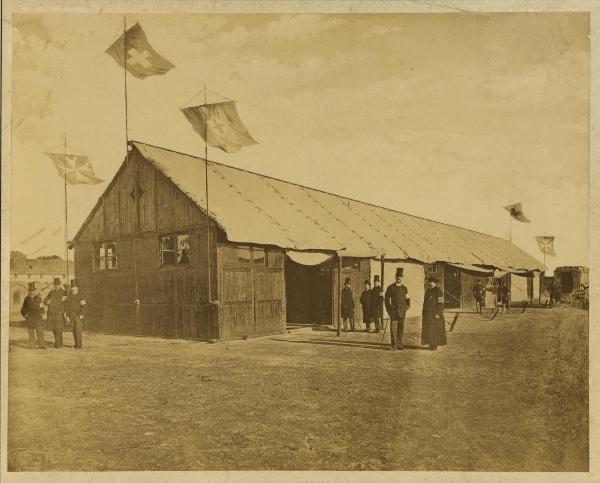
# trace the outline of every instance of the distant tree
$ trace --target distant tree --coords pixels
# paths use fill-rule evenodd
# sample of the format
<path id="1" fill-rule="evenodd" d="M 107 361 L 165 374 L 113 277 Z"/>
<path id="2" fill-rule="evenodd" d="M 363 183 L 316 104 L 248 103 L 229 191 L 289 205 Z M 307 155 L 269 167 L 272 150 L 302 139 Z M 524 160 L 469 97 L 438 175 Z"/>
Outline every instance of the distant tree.
<path id="1" fill-rule="evenodd" d="M 16 260 L 25 260 L 28 258 L 27 257 L 24 253 L 15 250 L 10 252 L 10 259 L 11 261 Z"/>

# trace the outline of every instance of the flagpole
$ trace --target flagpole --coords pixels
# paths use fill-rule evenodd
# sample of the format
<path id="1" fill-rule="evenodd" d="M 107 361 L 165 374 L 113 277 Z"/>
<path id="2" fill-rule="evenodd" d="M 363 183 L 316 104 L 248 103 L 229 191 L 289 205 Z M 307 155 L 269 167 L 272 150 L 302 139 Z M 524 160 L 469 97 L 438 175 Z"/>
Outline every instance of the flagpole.
<path id="1" fill-rule="evenodd" d="M 138 280 L 136 243 L 139 232 L 139 199 L 140 195 L 139 190 L 137 162 L 136 163 L 134 188 L 136 207 L 136 221 L 134 229 L 133 244 L 133 260 L 134 282 L 134 299 L 136 319 L 136 326 L 139 322 L 139 316 L 140 306 Z M 123 61 L 124 83 L 125 124 L 126 156 L 127 167 L 129 167 L 130 158 L 129 153 L 128 122 L 127 71 L 127 39 L 126 14 L 123 17 Z"/>
<path id="2" fill-rule="evenodd" d="M 207 93 L 206 84 L 204 84 L 204 104 L 205 108 L 204 125 L 205 153 L 205 187 L 206 205 L 207 227 L 207 275 L 208 297 L 208 303 L 212 304 L 211 287 L 211 265 L 210 234 L 211 222 L 209 212 L 209 194 L 208 163 L 208 154 L 207 131 L 208 108 L 207 107 Z"/>
<path id="3" fill-rule="evenodd" d="M 65 251 L 66 273 L 65 288 L 67 288 L 69 282 L 68 249 L 68 211 L 67 188 L 67 167 L 68 163 L 67 156 L 67 136 L 65 131 L 64 136 L 64 152 L 65 158 L 64 181 L 64 204 L 65 226 L 64 234 L 65 242 Z"/>
<path id="4" fill-rule="evenodd" d="M 512 242 L 512 215 L 509 210 L 509 242 Z M 509 199 L 509 208 L 512 204 L 512 201 L 513 200 Z"/>

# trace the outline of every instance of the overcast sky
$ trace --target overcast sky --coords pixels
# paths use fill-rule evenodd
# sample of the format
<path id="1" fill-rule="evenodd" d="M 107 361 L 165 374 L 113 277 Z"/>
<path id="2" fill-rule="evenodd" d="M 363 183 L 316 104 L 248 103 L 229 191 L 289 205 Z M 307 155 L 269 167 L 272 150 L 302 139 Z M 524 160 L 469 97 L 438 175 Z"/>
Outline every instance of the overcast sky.
<path id="1" fill-rule="evenodd" d="M 541 260 L 534 235 L 555 234 L 557 258 L 546 258 L 549 266 L 588 264 L 589 129 L 589 22 L 586 14 L 536 14 L 190 15 L 127 15 L 128 27 L 139 20 L 154 48 L 177 66 L 167 74 L 141 80 L 128 77 L 129 138 L 203 156 L 203 141 L 196 135 L 178 109 L 206 84 L 210 88 L 238 101 L 239 114 L 258 144 L 230 155 L 211 148 L 209 159 L 394 209 L 508 238 L 509 218 L 501 206 L 521 200 L 531 224 L 512 222 L 512 241 Z M 34 256 L 63 253 L 63 183 L 50 160 L 40 153 L 60 144 L 64 131 L 71 146 L 91 157 L 98 175 L 110 182 L 125 154 L 123 72 L 104 51 L 122 33 L 122 15 L 15 15 L 13 72 L 12 247 Z M 69 237 L 73 236 L 107 185 L 69 187 Z M 40 235 L 25 241 L 44 227 Z"/>

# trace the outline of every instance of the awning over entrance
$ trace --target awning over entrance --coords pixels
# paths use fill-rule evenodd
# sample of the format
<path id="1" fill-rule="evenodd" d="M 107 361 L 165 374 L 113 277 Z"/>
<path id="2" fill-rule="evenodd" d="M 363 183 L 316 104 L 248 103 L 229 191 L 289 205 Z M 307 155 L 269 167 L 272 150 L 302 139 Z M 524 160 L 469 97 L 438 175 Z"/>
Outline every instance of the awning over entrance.
<path id="1" fill-rule="evenodd" d="M 286 251 L 286 253 L 289 258 L 296 263 L 303 265 L 309 266 L 313 266 L 321 264 L 328 261 L 333 257 L 333 253 L 317 252 L 306 252 L 291 250 Z"/>
<path id="2" fill-rule="evenodd" d="M 464 270 L 470 272 L 474 272 L 478 274 L 481 274 L 481 276 L 492 276 L 493 272 L 492 270 L 487 269 L 479 267 L 473 265 L 463 264 L 456 264 L 448 263 L 448 265 L 452 266 L 461 270 Z"/>

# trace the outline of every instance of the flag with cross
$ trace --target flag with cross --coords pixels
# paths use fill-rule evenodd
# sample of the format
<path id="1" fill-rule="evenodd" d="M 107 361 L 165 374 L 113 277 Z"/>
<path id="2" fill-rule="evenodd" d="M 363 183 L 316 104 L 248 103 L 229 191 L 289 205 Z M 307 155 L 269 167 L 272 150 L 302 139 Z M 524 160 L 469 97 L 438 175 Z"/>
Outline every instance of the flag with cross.
<path id="1" fill-rule="evenodd" d="M 143 79 L 149 76 L 165 74 L 175 66 L 155 51 L 149 43 L 145 33 L 138 22 L 120 36 L 106 51 L 117 63 L 120 66 L 125 68 L 132 75 L 137 78 Z"/>
<path id="2" fill-rule="evenodd" d="M 95 185 L 105 181 L 96 176 L 91 162 L 87 156 L 81 155 L 58 153 L 45 153 L 54 163 L 59 175 L 65 179 L 65 183 L 70 185 L 81 184 Z"/>
<path id="3" fill-rule="evenodd" d="M 555 256 L 556 255 L 554 247 L 554 236 L 535 236 L 539 248 L 542 253 L 547 254 L 551 256 Z"/>
<path id="4" fill-rule="evenodd" d="M 244 146 L 252 145 L 257 143 L 251 136 L 242 122 L 237 112 L 236 106 L 234 101 L 228 101 L 226 102 L 221 102 L 181 108 L 182 112 L 191 124 L 193 128 L 205 141 L 209 145 L 220 149 L 228 153 L 237 152 Z"/>

